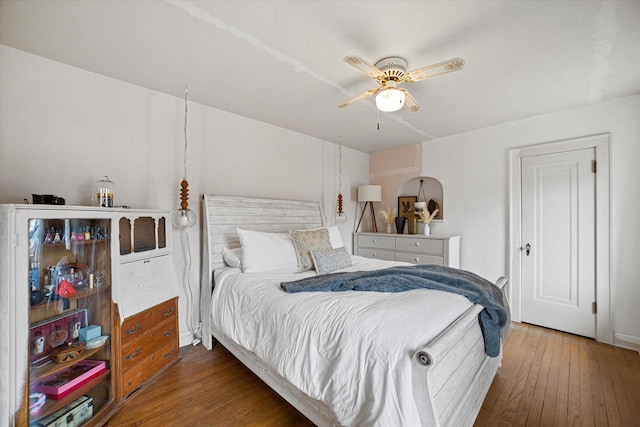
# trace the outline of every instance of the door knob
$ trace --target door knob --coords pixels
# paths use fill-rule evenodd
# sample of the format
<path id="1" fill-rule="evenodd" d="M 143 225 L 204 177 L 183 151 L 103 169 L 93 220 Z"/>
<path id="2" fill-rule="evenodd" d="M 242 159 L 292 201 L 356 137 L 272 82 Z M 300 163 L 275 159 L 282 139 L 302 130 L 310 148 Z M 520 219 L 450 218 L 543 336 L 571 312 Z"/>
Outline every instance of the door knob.
<path id="1" fill-rule="evenodd" d="M 525 249 L 525 253 L 527 257 L 528 256 L 530 255 L 531 246 L 528 242 L 523 249 Z"/>

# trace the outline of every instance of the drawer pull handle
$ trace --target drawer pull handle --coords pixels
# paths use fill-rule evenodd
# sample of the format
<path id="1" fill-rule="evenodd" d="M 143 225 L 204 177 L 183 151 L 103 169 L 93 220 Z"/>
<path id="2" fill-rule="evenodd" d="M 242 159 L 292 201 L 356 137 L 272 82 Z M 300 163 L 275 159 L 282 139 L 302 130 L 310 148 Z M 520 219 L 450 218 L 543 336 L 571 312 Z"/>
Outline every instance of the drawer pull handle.
<path id="1" fill-rule="evenodd" d="M 166 310 L 163 312 L 163 316 L 166 316 L 164 317 L 171 315 L 174 311 L 174 307 L 170 307 L 170 308 Z"/>
<path id="2" fill-rule="evenodd" d="M 376 243 L 377 243 L 377 239 L 373 239 L 373 242 Z"/>
<path id="3" fill-rule="evenodd" d="M 414 260 L 416 263 L 419 262 L 419 258 L 416 257 Z"/>
<path id="4" fill-rule="evenodd" d="M 147 260 L 143 261 L 143 263 L 149 263 L 152 261 L 150 260 Z"/>
<path id="5" fill-rule="evenodd" d="M 164 358 L 166 359 L 172 357 L 175 353 L 175 348 L 170 351 L 171 352 L 165 353 Z"/>
<path id="6" fill-rule="evenodd" d="M 164 337 L 168 337 L 174 334 L 175 334 L 175 328 L 172 328 L 171 330 L 164 332 Z"/>
<path id="7" fill-rule="evenodd" d="M 374 251 L 372 255 L 374 257 L 376 257 L 377 255 Z"/>
<path id="8" fill-rule="evenodd" d="M 418 247 L 420 243 L 419 242 L 415 242 L 415 246 Z"/>
<path id="9" fill-rule="evenodd" d="M 128 335 L 134 334 L 138 332 L 140 330 L 141 326 L 138 322 L 133 328 L 129 328 L 124 331 L 125 334 Z"/>
<path id="10" fill-rule="evenodd" d="M 137 348 L 134 353 L 129 353 L 126 357 L 125 355 L 125 360 L 131 360 L 135 358 L 140 355 L 141 351 L 141 348 Z"/>

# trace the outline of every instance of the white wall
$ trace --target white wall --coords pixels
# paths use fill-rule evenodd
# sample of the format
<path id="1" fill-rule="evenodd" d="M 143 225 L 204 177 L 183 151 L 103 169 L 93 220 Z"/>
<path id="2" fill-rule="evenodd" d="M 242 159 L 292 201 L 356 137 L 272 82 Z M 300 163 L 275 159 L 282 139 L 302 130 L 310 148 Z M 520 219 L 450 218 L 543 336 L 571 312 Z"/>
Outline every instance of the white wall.
<path id="1" fill-rule="evenodd" d="M 178 207 L 180 182 L 183 176 L 183 100 L 72 67 L 0 45 L 0 203 L 20 203 L 34 193 L 64 196 L 68 204 L 89 205 L 92 183 L 102 175 L 108 175 L 117 185 L 116 203 L 139 208 L 173 209 Z M 189 132 L 188 178 L 190 183 L 190 207 L 200 216 L 200 195 L 204 193 L 312 200 L 322 200 L 327 224 L 332 224 L 337 186 L 337 148 L 334 144 L 190 102 L 189 107 Z M 369 154 L 343 148 L 343 190 L 346 212 L 356 211 L 354 192 L 358 185 L 368 182 Z M 189 246 L 193 264 L 189 277 L 196 311 L 200 279 L 200 224 L 189 232 Z M 174 235 L 174 259 L 178 277 L 183 277 L 187 244 L 177 231 Z M 190 342 L 186 321 L 186 293 L 181 290 L 181 344 Z M 354 215 L 350 215 L 351 221 L 341 227 L 346 246 L 350 249 Z M 175 82 L 180 89 L 186 82 Z M 197 323 L 198 312 L 192 315 Z"/>
<path id="2" fill-rule="evenodd" d="M 558 112 L 422 143 L 422 174 L 441 180 L 445 194 L 447 222 L 434 224 L 433 232 L 461 234 L 461 266 L 492 279 L 508 272 L 509 179 L 508 152 L 511 148 L 604 133 L 611 133 L 611 295 L 614 338 L 617 344 L 640 348 L 640 317 L 637 312 L 640 301 L 640 214 L 640 95 L 628 97 L 568 111 Z"/>

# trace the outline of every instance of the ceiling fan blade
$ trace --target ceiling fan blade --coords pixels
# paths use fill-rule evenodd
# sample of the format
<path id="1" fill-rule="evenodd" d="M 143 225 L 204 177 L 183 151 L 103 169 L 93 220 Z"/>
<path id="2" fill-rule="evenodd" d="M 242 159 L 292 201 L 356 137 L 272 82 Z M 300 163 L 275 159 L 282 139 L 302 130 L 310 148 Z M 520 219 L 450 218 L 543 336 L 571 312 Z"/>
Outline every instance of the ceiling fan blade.
<path id="1" fill-rule="evenodd" d="M 342 108 L 348 106 L 365 98 L 373 95 L 380 91 L 380 87 L 372 89 L 370 89 L 361 93 L 350 99 L 339 105 L 339 108 Z"/>
<path id="2" fill-rule="evenodd" d="M 412 112 L 416 112 L 420 110 L 421 106 L 413 96 L 405 89 L 401 88 L 402 89 L 398 89 L 403 92 L 405 95 L 404 107 L 409 111 Z"/>
<path id="3" fill-rule="evenodd" d="M 408 82 L 413 82 L 444 74 L 455 71 L 461 70 L 465 64 L 464 60 L 456 57 L 446 61 L 412 71 L 407 74 L 404 80 Z"/>
<path id="4" fill-rule="evenodd" d="M 377 68 L 363 60 L 363 59 L 357 56 L 347 56 L 343 58 L 344 61 L 370 76 L 370 77 L 374 79 L 384 77 L 384 73 Z"/>

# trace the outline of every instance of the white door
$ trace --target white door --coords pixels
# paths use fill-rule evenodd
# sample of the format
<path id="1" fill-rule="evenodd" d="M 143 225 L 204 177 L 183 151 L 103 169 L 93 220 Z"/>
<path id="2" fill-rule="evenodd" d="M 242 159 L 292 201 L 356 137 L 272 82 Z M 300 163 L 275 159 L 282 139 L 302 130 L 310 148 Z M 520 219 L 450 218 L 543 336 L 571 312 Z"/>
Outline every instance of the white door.
<path id="1" fill-rule="evenodd" d="M 521 167 L 522 245 L 521 257 L 522 273 L 522 321 L 593 338 L 595 337 L 596 320 L 593 308 L 595 297 L 595 178 L 593 167 L 595 152 L 593 148 L 523 157 Z"/>

